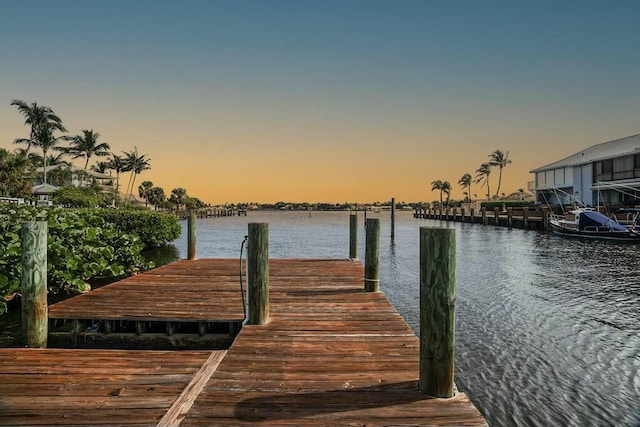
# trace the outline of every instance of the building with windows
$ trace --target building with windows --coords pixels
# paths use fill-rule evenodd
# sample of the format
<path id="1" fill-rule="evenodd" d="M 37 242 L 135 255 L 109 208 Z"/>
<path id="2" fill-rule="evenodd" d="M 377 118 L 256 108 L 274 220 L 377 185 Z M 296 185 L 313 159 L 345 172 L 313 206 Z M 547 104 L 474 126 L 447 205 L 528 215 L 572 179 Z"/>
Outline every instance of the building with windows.
<path id="1" fill-rule="evenodd" d="M 569 157 L 529 171 L 535 175 L 535 203 L 552 205 L 581 203 L 585 205 L 594 206 L 606 204 L 640 204 L 640 134 L 591 146 Z"/>

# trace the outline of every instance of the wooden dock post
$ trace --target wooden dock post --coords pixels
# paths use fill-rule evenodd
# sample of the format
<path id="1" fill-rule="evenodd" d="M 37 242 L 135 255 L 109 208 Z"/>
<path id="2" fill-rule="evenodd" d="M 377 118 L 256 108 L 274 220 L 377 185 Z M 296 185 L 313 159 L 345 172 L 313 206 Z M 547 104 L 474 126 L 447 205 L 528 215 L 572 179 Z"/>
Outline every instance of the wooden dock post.
<path id="1" fill-rule="evenodd" d="M 548 230 L 549 226 L 548 223 L 549 211 L 550 213 L 550 208 L 546 207 L 542 207 L 542 216 L 541 220 L 542 224 L 542 229 L 544 230 Z"/>
<path id="2" fill-rule="evenodd" d="M 500 211 L 498 207 L 494 207 L 494 218 L 495 226 L 499 226 L 500 224 L 500 220 L 499 215 Z"/>
<path id="3" fill-rule="evenodd" d="M 22 255 L 21 262 L 22 266 L 21 281 L 22 303 L 22 321 L 26 347 L 32 347 L 47 348 L 48 329 L 47 280 L 47 239 L 48 229 L 46 221 L 30 221 L 21 224 L 22 240 Z"/>
<path id="4" fill-rule="evenodd" d="M 247 276 L 248 300 L 248 323 L 252 325 L 264 325 L 268 323 L 269 319 L 269 267 L 268 244 L 268 223 L 248 223 Z"/>
<path id="5" fill-rule="evenodd" d="M 455 317 L 455 229 L 449 229 L 420 227 L 420 359 L 419 388 L 421 392 L 432 397 L 445 398 L 454 397 Z"/>
<path id="6" fill-rule="evenodd" d="M 350 230 L 349 253 L 349 260 L 358 260 L 357 251 L 357 238 L 358 234 L 357 223 L 357 213 L 350 213 Z"/>
<path id="7" fill-rule="evenodd" d="M 486 207 L 482 207 L 481 209 L 482 223 L 483 225 L 487 225 L 488 223 L 486 212 Z"/>
<path id="8" fill-rule="evenodd" d="M 391 198 L 391 234 L 390 236 L 392 241 L 394 241 L 395 235 L 395 198 Z"/>
<path id="9" fill-rule="evenodd" d="M 527 229 L 529 228 L 528 219 L 528 207 L 524 207 L 522 208 L 523 222 L 523 228 Z"/>
<path id="10" fill-rule="evenodd" d="M 380 226 L 380 220 L 377 218 L 371 218 L 366 220 L 365 264 L 365 291 L 370 292 L 379 292 L 379 248 Z"/>
<path id="11" fill-rule="evenodd" d="M 507 210 L 507 215 L 508 227 L 511 228 L 512 228 L 513 222 L 513 209 L 512 207 L 508 207 Z"/>
<path id="12" fill-rule="evenodd" d="M 196 237 L 197 219 L 195 210 L 191 212 L 188 218 L 188 259 L 192 260 L 196 259 Z"/>

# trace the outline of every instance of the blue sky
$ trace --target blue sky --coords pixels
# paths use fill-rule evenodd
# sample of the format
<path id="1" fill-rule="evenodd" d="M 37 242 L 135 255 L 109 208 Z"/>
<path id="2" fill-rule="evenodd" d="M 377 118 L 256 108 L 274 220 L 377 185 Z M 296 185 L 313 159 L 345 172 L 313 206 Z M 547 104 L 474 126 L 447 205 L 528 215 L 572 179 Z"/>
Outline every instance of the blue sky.
<path id="1" fill-rule="evenodd" d="M 640 3 L 629 1 L 301 1 L 214 1 L 4 2 L 0 4 L 0 147 L 10 148 L 13 140 L 27 133 L 10 100 L 16 98 L 52 106 L 73 134 L 93 127 L 117 152 L 136 146 L 154 160 L 146 178 L 166 188 L 186 187 L 190 193 L 212 202 L 251 200 L 384 200 L 388 199 L 429 200 L 437 198 L 428 184 L 437 178 L 455 183 L 464 172 L 473 172 L 493 149 L 509 150 L 513 163 L 505 172 L 506 191 L 526 186 L 528 171 L 594 144 L 639 132 L 640 84 L 636 83 L 640 61 Z M 371 174 L 364 186 L 362 170 L 369 168 L 388 172 Z M 242 180 L 229 180 L 227 174 L 246 168 Z"/>

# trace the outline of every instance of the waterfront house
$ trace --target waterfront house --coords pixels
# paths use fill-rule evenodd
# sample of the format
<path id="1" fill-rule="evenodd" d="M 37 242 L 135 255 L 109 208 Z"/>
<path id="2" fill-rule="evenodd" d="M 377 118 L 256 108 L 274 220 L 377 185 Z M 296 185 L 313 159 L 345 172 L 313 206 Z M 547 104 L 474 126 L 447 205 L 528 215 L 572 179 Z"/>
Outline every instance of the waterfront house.
<path id="1" fill-rule="evenodd" d="M 563 204 L 572 204 L 577 201 L 586 205 L 594 206 L 606 204 L 640 204 L 640 134 L 601 143 L 587 148 L 561 160 L 542 166 L 531 171 L 535 176 L 535 203 L 552 205 Z"/>

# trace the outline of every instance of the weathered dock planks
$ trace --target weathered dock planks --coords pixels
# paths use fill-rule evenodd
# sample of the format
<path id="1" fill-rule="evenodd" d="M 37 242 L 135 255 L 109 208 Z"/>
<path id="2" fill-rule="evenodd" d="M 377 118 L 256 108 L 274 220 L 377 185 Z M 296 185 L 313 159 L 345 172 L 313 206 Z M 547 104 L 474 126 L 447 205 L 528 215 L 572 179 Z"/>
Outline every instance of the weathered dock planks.
<path id="1" fill-rule="evenodd" d="M 270 260 L 270 321 L 265 325 L 244 325 L 227 353 L 206 351 L 161 351 L 10 349 L 0 350 L 0 425 L 125 425 L 240 426 L 248 425 L 283 426 L 327 426 L 452 425 L 483 426 L 487 423 L 463 392 L 450 399 L 433 399 L 418 392 L 419 340 L 382 293 L 364 292 L 364 269 L 360 263 L 337 260 Z M 237 279 L 237 260 L 197 260 L 178 262 L 123 281 L 128 284 L 114 287 L 119 302 L 134 301 L 127 306 L 136 311 L 157 297 L 144 294 L 165 291 L 160 285 L 182 283 L 187 287 L 198 287 L 202 281 L 200 300 L 216 300 L 219 311 L 232 310 L 222 305 L 238 303 L 231 298 L 217 301 L 216 294 Z M 146 308 L 160 319 L 161 307 Z M 127 289 L 132 289 L 137 296 L 126 298 Z M 105 289 L 102 299 L 112 298 Z M 131 316 L 123 310 L 120 316 Z"/>
<path id="2" fill-rule="evenodd" d="M 97 319 L 159 321 L 242 321 L 244 317 L 242 306 L 242 299 L 239 287 L 239 260 L 182 260 L 120 281 L 49 306 L 49 319 Z"/>
<path id="3" fill-rule="evenodd" d="M 61 302 L 49 307 L 50 331 L 49 340 L 59 346 L 88 347 L 173 349 L 178 348 L 226 348 L 240 329 L 244 316 L 239 279 L 239 260 L 181 260 L 123 280 Z M 133 345 L 132 335 L 140 336 Z"/>
<path id="4" fill-rule="evenodd" d="M 272 260 L 270 264 L 270 323 L 262 326 L 244 326 L 229 351 L 183 421 L 182 426 L 228 425 L 232 426 L 255 425 L 302 426 L 377 425 L 486 425 L 484 419 L 464 394 L 459 393 L 452 399 L 432 399 L 418 391 L 419 359 L 419 342 L 415 335 L 382 293 L 364 293 L 362 264 L 344 261 L 310 260 Z"/>
<path id="5" fill-rule="evenodd" d="M 31 426 L 72 425 L 93 425 L 146 426 L 155 425 L 166 413 L 205 362 L 213 355 L 224 356 L 225 351 L 181 351 L 68 350 L 60 349 L 0 349 L 0 425 Z"/>

